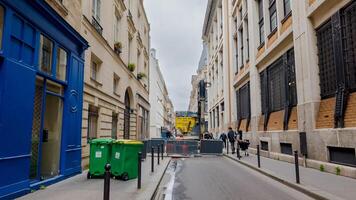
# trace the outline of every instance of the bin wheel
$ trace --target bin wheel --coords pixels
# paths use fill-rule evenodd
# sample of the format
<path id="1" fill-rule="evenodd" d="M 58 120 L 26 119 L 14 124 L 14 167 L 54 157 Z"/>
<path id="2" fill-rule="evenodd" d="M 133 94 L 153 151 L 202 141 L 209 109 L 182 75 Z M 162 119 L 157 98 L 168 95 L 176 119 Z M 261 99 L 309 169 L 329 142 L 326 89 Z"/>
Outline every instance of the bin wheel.
<path id="1" fill-rule="evenodd" d="M 128 181 L 129 180 L 128 173 L 127 174 L 126 172 L 122 174 L 121 179 L 124 181 Z"/>
<path id="2" fill-rule="evenodd" d="M 91 179 L 92 177 L 92 176 L 89 171 L 87 174 L 87 179 Z"/>

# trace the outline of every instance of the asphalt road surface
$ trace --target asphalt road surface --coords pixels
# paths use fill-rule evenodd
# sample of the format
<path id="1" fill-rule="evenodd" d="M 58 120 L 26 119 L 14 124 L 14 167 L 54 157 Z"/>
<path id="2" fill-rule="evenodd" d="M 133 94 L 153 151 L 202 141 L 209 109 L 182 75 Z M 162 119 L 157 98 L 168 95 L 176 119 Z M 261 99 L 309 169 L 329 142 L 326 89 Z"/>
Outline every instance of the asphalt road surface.
<path id="1" fill-rule="evenodd" d="M 156 199 L 162 200 L 307 200 L 311 198 L 278 182 L 271 179 L 257 172 L 224 157 L 210 156 L 209 157 L 191 158 L 181 158 L 172 161 L 164 177 L 157 194 Z"/>

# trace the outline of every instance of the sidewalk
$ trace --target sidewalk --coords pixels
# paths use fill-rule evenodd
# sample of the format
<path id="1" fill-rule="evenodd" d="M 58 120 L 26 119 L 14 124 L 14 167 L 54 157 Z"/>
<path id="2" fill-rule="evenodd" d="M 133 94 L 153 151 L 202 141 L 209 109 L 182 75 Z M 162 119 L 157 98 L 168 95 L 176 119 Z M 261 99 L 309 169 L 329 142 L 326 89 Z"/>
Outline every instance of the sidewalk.
<path id="1" fill-rule="evenodd" d="M 73 177 L 50 186 L 43 190 L 38 191 L 19 198 L 22 200 L 45 200 L 49 199 L 53 200 L 78 199 L 92 200 L 103 199 L 103 186 L 104 182 L 103 179 L 92 179 L 88 180 L 86 177 L 87 171 L 85 171 L 81 174 Z M 137 179 L 124 182 L 125 181 L 115 180 L 111 179 L 110 187 L 111 185 L 110 198 L 112 200 L 117 199 L 144 200 L 151 199 L 170 161 L 170 157 L 165 157 L 163 161 L 160 159 L 160 165 L 157 165 L 157 159 L 155 156 L 155 172 L 151 174 L 151 158 L 149 155 L 143 163 L 142 161 L 142 186 L 140 190 L 137 189 Z"/>
<path id="2" fill-rule="evenodd" d="M 259 170 L 257 167 L 257 156 L 252 154 L 248 157 L 242 156 L 241 160 L 237 160 L 236 154 L 225 154 L 224 155 L 252 168 L 258 170 L 262 173 L 299 190 L 307 190 L 303 192 L 309 192 L 319 197 L 319 199 L 335 199 L 341 199 L 354 200 L 356 196 L 356 180 L 354 179 L 323 172 L 313 169 L 299 166 L 300 172 L 300 180 L 301 184 L 295 184 L 295 165 L 290 163 L 285 162 L 267 158 L 261 156 L 261 167 Z"/>

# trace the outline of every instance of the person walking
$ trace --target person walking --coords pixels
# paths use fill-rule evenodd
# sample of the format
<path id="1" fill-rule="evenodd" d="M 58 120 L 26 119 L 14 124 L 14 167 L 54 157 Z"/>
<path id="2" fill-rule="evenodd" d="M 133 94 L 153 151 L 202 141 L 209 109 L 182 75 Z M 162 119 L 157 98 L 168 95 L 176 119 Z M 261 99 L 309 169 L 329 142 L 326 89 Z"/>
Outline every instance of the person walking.
<path id="1" fill-rule="evenodd" d="M 236 153 L 235 152 L 235 148 L 236 134 L 232 129 L 231 127 L 228 128 L 229 132 L 228 130 L 228 134 L 227 136 L 231 145 L 232 154 Z"/>
<path id="2" fill-rule="evenodd" d="M 224 144 L 224 148 L 226 148 L 226 143 L 227 137 L 225 133 L 221 133 L 219 139 L 221 139 L 222 140 Z"/>

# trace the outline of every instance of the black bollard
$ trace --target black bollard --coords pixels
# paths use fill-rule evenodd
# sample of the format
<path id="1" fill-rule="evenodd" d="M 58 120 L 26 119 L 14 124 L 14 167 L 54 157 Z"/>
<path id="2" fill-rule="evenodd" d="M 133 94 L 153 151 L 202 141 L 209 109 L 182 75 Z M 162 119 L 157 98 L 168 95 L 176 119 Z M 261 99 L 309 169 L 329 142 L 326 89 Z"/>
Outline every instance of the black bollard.
<path id="1" fill-rule="evenodd" d="M 261 146 L 257 145 L 257 154 L 258 168 L 262 167 L 261 166 L 260 161 L 260 147 Z"/>
<path id="2" fill-rule="evenodd" d="M 141 189 L 141 172 L 142 162 L 141 164 L 142 160 L 142 153 L 140 152 L 138 152 L 138 177 L 137 188 L 140 189 Z"/>
<path id="3" fill-rule="evenodd" d="M 152 145 L 151 150 L 151 171 L 153 174 L 154 170 L 154 148 Z"/>
<path id="4" fill-rule="evenodd" d="M 163 161 L 164 157 L 163 159 L 164 151 L 164 144 L 162 142 L 161 147 L 161 158 Z"/>
<path id="5" fill-rule="evenodd" d="M 158 143 L 157 148 L 157 164 L 160 165 L 160 146 Z"/>
<path id="6" fill-rule="evenodd" d="M 229 154 L 229 141 L 227 141 L 227 147 L 226 145 L 227 154 Z"/>
<path id="7" fill-rule="evenodd" d="M 296 183 L 299 184 L 300 182 L 299 168 L 299 164 L 298 151 L 294 151 L 295 163 L 296 180 Z"/>
<path id="8" fill-rule="evenodd" d="M 110 172 L 111 166 L 110 164 L 106 164 L 105 166 L 104 181 L 104 194 L 103 199 L 105 200 L 109 200 L 110 196 Z"/>

